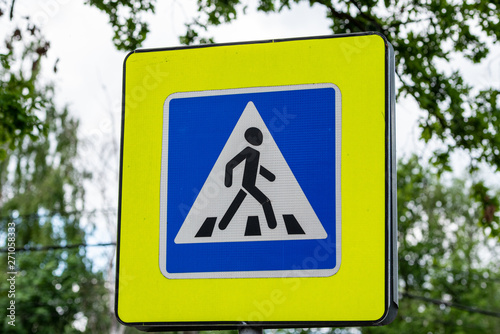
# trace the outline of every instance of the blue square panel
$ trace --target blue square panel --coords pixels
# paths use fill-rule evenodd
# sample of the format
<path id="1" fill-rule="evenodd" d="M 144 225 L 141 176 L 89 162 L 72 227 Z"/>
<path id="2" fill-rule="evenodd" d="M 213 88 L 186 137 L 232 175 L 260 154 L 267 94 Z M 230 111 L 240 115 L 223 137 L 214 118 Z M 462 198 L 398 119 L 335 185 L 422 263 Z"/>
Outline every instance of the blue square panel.
<path id="1" fill-rule="evenodd" d="M 160 270 L 168 278 L 305 277 L 321 277 L 334 275 L 340 267 L 341 238 L 340 185 L 341 96 L 338 87 L 331 83 L 287 86 L 247 88 L 213 91 L 174 93 L 167 98 L 164 105 L 160 207 Z"/>

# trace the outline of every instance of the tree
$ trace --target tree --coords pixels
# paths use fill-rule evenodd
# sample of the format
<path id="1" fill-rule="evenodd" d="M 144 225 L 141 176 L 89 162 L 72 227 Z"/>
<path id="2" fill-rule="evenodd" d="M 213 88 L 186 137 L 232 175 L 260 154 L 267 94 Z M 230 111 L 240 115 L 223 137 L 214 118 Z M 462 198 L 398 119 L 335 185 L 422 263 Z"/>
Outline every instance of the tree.
<path id="1" fill-rule="evenodd" d="M 15 28 L 7 38 L 5 42 L 5 48 L 0 54 L 0 160 L 5 159 L 8 149 L 14 150 L 25 137 L 29 136 L 31 140 L 36 140 L 38 136 L 47 134 L 47 130 L 37 114 L 49 103 L 37 86 L 37 79 L 40 69 L 41 60 L 46 54 L 50 44 L 43 39 L 38 28 L 25 20 L 23 28 Z M 19 50 L 18 45 L 22 45 L 23 38 L 27 40 L 23 51 Z M 0 17 L 4 14 L 0 2 Z M 21 63 L 28 68 L 19 68 Z"/>
<path id="2" fill-rule="evenodd" d="M 109 326 L 109 319 L 107 307 L 107 291 L 102 273 L 94 271 L 84 247 L 64 248 L 69 245 L 85 244 L 85 232 L 81 226 L 84 197 L 82 181 L 86 176 L 77 166 L 77 134 L 78 122 L 70 117 L 67 110 L 57 111 L 53 105 L 47 105 L 44 126 L 49 129 L 47 137 L 43 137 L 34 142 L 27 136 L 0 164 L 0 178 L 3 185 L 0 204 L 0 223 L 2 239 L 6 239 L 6 232 L 11 221 L 15 224 L 15 243 L 18 250 L 15 254 L 15 270 L 8 270 L 17 272 L 15 284 L 16 320 L 15 327 L 9 325 L 5 306 L 0 311 L 0 316 L 3 321 L 2 332 L 25 333 L 33 332 L 42 333 L 66 333 L 79 332 L 76 328 L 85 328 L 90 332 L 101 332 Z M 0 290 L 5 292 L 9 290 L 6 271 L 1 272 Z M 6 292 L 0 295 L 0 305 L 9 305 L 10 300 Z M 7 256 L 1 256 L 0 263 L 1 268 L 7 268 Z M 43 246 L 56 246 L 47 249 Z"/>
<path id="3" fill-rule="evenodd" d="M 418 333 L 496 333 L 500 325 L 500 265 L 497 260 L 497 255 L 500 250 L 498 244 L 490 241 L 477 223 L 482 211 L 472 198 L 474 192 L 469 182 L 456 178 L 445 180 L 438 177 L 435 168 L 423 167 L 418 156 L 414 155 L 408 159 L 400 161 L 398 165 L 398 222 L 399 290 L 401 296 L 397 318 L 390 325 L 382 327 L 365 327 L 357 330 L 347 329 L 331 329 L 328 333 L 361 333 L 365 334 Z M 325 333 L 325 330 L 281 330 L 280 334 Z"/>
<path id="4" fill-rule="evenodd" d="M 50 46 L 43 38 L 38 28 L 32 25 L 28 19 L 22 19 L 23 27 L 14 29 L 1 53 L 0 82 L 0 141 L 2 156 L 0 160 L 0 243 L 1 251 L 0 296 L 0 331 L 7 333 L 50 333 L 101 332 L 108 330 L 110 320 L 103 274 L 94 269 L 84 246 L 72 247 L 86 244 L 86 232 L 81 223 L 84 210 L 84 197 L 83 180 L 91 176 L 81 168 L 78 159 L 78 123 L 65 108 L 61 110 L 55 106 L 53 86 L 44 83 L 39 76 L 42 59 Z M 9 322 L 13 320 L 6 316 L 11 313 L 6 307 L 15 301 L 16 318 L 13 327 Z M 6 253 L 6 246 L 14 243 L 17 250 L 9 259 Z M 15 277 L 15 292 L 11 292 L 11 282 L 6 279 Z M 16 230 L 7 235 L 9 226 Z M 18 274 L 6 274 L 14 271 Z"/>
<path id="5" fill-rule="evenodd" d="M 498 250 L 498 245 L 489 246 L 485 235 L 477 223 L 481 215 L 481 209 L 473 200 L 473 190 L 468 182 L 456 178 L 446 182 L 436 176 L 436 171 L 422 166 L 416 155 L 398 165 L 399 267 L 401 301 L 397 319 L 387 328 L 365 328 L 362 333 L 492 333 L 497 331 L 500 325 L 500 302 L 499 287 L 500 267 L 495 255 Z"/>

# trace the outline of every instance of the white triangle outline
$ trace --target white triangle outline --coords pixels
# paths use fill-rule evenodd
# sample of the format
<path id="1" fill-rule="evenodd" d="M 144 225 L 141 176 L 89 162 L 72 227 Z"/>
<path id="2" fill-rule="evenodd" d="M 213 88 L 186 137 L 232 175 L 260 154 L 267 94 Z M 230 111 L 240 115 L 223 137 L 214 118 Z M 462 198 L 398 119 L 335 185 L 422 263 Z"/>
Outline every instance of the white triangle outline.
<path id="1" fill-rule="evenodd" d="M 328 236 L 326 232 L 279 149 L 253 102 L 249 100 L 191 208 L 174 240 L 175 244 L 230 242 L 324 239 Z M 219 222 L 236 195 L 240 191 L 245 161 L 241 163 L 233 170 L 233 184 L 229 188 L 224 186 L 225 164 L 250 144 L 244 138 L 245 131 L 251 127 L 255 127 L 261 130 L 263 137 L 263 143 L 256 148 L 260 153 L 260 164 L 277 176 L 275 181 L 271 182 L 257 174 L 256 186 L 271 200 L 278 226 L 271 230 L 267 225 L 262 206 L 250 194 L 246 197 L 226 229 L 222 230 L 218 227 Z M 293 214 L 303 230 L 305 234 L 288 234 L 283 219 L 285 214 Z M 245 228 L 248 216 L 258 216 L 261 231 L 261 235 L 245 236 Z M 207 217 L 216 217 L 216 224 L 210 237 L 195 237 Z"/>

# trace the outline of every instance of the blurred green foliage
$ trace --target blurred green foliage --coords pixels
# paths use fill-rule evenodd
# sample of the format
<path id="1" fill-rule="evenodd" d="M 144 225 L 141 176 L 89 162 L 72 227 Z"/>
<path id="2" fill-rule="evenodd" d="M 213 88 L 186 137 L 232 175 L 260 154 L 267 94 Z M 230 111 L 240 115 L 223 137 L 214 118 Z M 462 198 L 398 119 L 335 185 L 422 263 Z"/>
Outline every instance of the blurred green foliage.
<path id="1" fill-rule="evenodd" d="M 38 28 L 25 20 L 23 28 L 16 28 L 7 35 L 5 46 L 0 54 L 0 160 L 5 159 L 8 150 L 14 150 L 26 135 L 32 140 L 37 140 L 39 136 L 47 136 L 47 130 L 40 118 L 40 113 L 45 107 L 48 102 L 44 95 L 44 92 L 37 87 L 37 82 L 41 59 L 45 56 L 49 46 L 48 42 L 43 39 Z M 50 86 L 44 89 L 51 90 Z"/>
<path id="2" fill-rule="evenodd" d="M 85 247 L 65 249 L 34 251 L 39 246 L 86 244 L 86 232 L 92 232 L 91 225 L 84 230 L 81 221 L 85 201 L 83 183 L 91 174 L 82 169 L 78 156 L 78 121 L 72 117 L 67 109 L 56 107 L 53 86 L 40 77 L 40 70 L 50 44 L 44 39 L 39 29 L 27 18 L 20 18 L 0 49 L 0 249 L 0 306 L 0 333 L 80 333 L 83 328 L 89 333 L 107 332 L 111 321 L 111 313 L 108 308 L 109 297 L 102 273 L 94 269 Z M 8 227 L 15 226 L 15 245 L 19 250 L 10 259 L 5 251 L 8 241 Z M 15 300 L 15 326 L 11 326 L 7 306 Z M 15 272 L 15 294 L 11 292 L 8 272 Z M 5 2 L 0 1 L 0 14 L 4 13 Z M 0 15 L 0 20 L 6 19 Z"/>
<path id="3" fill-rule="evenodd" d="M 438 178 L 435 168 L 423 167 L 417 155 L 398 163 L 397 179 L 398 189 L 398 225 L 400 305 L 397 319 L 390 325 L 383 328 L 363 328 L 362 333 L 496 333 L 500 327 L 500 264 L 496 258 L 499 248 L 497 243 L 487 237 L 487 233 L 477 223 L 483 215 L 481 206 L 474 200 L 475 193 L 473 181 L 454 178 Z M 480 311 L 490 311 L 489 315 Z"/>
<path id="4" fill-rule="evenodd" d="M 149 13 L 154 13 L 155 9 L 154 4 L 156 0 L 85 0 L 85 3 L 98 9 L 107 14 L 109 18 L 109 22 L 114 31 L 113 42 L 117 50 L 130 51 L 140 47 L 143 42 L 146 38 L 149 31 L 149 27 L 144 14 Z"/>
<path id="5" fill-rule="evenodd" d="M 22 249 L 14 253 L 15 269 L 8 267 L 8 257 L 4 251 L 0 255 L 0 305 L 9 305 L 10 300 L 15 300 L 16 312 L 15 327 L 8 324 L 8 311 L 6 307 L 0 308 L 0 333 L 79 333 L 78 328 L 86 328 L 86 333 L 106 332 L 109 327 L 111 315 L 108 309 L 108 291 L 105 287 L 103 274 L 93 269 L 92 261 L 88 258 L 85 247 L 66 249 L 35 251 L 38 246 L 86 244 L 86 234 L 81 224 L 84 196 L 83 181 L 90 175 L 79 168 L 77 154 L 78 140 L 76 136 L 79 123 L 69 115 L 68 110 L 58 111 L 52 103 L 51 95 L 47 93 L 44 124 L 49 134 L 32 141 L 30 137 L 25 137 L 0 163 L 0 234 L 2 246 L 5 248 L 9 223 L 15 223 L 16 248 Z M 8 272 L 15 272 L 15 298 L 10 298 L 8 294 L 9 289 Z"/>

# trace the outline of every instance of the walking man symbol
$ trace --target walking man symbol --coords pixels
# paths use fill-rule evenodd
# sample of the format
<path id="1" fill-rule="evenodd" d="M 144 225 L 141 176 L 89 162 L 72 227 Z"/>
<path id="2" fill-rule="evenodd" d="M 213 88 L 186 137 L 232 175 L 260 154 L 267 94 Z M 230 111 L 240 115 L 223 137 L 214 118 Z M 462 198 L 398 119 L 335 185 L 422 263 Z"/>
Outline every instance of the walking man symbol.
<path id="1" fill-rule="evenodd" d="M 261 117 L 253 102 L 249 101 L 227 140 L 175 237 L 175 244 L 262 241 L 325 239 L 327 234 L 265 123 Z"/>
<path id="2" fill-rule="evenodd" d="M 252 147 L 248 146 L 239 153 L 226 164 L 224 185 L 228 188 L 232 186 L 234 168 L 244 161 L 245 161 L 242 183 L 242 189 L 237 194 L 219 223 L 219 227 L 222 231 L 228 226 L 231 220 L 246 197 L 247 193 L 253 196 L 262 206 L 266 219 L 268 227 L 272 229 L 276 228 L 277 223 L 270 199 L 256 187 L 257 174 L 259 174 L 271 182 L 275 180 L 275 175 L 263 166 L 259 165 L 260 152 Z M 255 127 L 248 128 L 244 135 L 247 142 L 254 146 L 260 146 L 263 141 L 263 136 L 261 131 Z M 258 219 L 255 215 L 249 218 L 249 225 L 258 225 Z"/>

